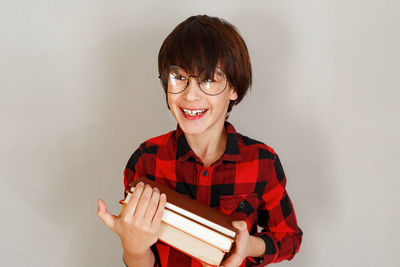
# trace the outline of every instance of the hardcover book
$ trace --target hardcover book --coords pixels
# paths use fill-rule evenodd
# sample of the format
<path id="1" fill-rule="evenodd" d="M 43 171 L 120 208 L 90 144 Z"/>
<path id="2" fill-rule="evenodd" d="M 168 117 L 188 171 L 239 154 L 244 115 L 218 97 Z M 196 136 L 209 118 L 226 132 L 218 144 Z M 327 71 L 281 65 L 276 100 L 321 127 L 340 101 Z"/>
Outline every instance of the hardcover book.
<path id="1" fill-rule="evenodd" d="M 165 193 L 167 197 L 167 201 L 161 223 L 159 235 L 160 240 L 193 257 L 210 265 L 217 266 L 220 264 L 226 254 L 231 250 L 237 231 L 232 225 L 233 218 L 186 195 L 177 192 L 161 184 L 155 182 L 142 176 L 129 185 L 132 188 L 127 192 L 127 196 L 122 203 L 126 206 L 137 183 L 142 182 L 160 190 L 160 194 Z"/>

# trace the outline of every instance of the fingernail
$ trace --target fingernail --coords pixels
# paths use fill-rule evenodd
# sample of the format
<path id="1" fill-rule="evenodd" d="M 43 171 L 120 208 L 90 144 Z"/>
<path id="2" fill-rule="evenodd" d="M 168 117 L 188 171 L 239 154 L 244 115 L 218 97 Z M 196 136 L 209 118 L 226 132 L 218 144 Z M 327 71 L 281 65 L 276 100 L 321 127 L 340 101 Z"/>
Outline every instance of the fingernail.
<path id="1" fill-rule="evenodd" d="M 152 189 L 155 191 L 160 192 L 160 190 L 156 187 Z"/>
<path id="2" fill-rule="evenodd" d="M 166 200 L 166 196 L 163 192 L 160 197 L 164 200 L 165 198 Z"/>
<path id="3" fill-rule="evenodd" d="M 137 185 L 137 186 L 141 187 L 145 184 L 143 182 L 139 182 Z"/>

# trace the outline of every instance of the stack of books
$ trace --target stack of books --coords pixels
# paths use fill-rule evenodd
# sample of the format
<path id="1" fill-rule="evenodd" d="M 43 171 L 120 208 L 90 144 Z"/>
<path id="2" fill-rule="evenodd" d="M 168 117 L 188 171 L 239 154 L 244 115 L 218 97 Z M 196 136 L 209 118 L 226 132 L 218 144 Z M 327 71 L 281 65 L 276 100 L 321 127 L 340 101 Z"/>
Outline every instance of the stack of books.
<path id="1" fill-rule="evenodd" d="M 135 185 L 140 182 L 148 184 L 152 187 L 157 187 L 161 193 L 165 193 L 167 197 L 167 201 L 162 218 L 159 234 L 159 240 L 203 262 L 213 266 L 219 266 L 225 255 L 231 250 L 236 234 L 238 230 L 232 226 L 233 218 L 223 213 L 185 195 L 179 193 L 165 186 L 155 182 L 142 176 L 129 185 L 131 189 L 127 191 L 127 197 L 121 202 L 124 209 L 135 189 Z"/>

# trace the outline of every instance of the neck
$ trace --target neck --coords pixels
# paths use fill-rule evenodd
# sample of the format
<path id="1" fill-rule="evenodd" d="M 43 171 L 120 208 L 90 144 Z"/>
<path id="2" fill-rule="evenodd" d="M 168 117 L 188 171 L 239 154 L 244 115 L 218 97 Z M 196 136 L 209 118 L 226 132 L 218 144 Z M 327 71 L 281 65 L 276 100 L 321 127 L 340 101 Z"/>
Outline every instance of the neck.
<path id="1" fill-rule="evenodd" d="M 222 127 L 220 131 L 216 133 L 205 133 L 198 135 L 185 135 L 186 138 L 189 145 L 193 151 L 203 162 L 205 167 L 209 166 L 220 158 L 223 154 L 225 150 L 226 146 L 227 138 L 227 134 L 225 128 L 226 127 Z"/>

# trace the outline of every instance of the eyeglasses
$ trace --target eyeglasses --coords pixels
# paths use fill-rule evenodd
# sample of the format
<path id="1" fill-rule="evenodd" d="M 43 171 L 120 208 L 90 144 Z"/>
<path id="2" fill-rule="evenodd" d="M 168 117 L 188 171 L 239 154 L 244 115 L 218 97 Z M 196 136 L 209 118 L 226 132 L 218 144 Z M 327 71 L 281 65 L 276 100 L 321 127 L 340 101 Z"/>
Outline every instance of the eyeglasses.
<path id="1" fill-rule="evenodd" d="M 221 94 L 225 89 L 228 81 L 224 72 L 221 68 L 217 67 L 211 75 L 213 77 L 206 77 L 204 72 L 197 76 L 187 74 L 184 69 L 177 65 L 171 65 L 162 72 L 159 78 L 164 89 L 169 93 L 174 94 L 178 94 L 184 91 L 188 87 L 190 78 L 192 77 L 197 79 L 197 82 L 200 88 L 204 93 L 208 95 L 215 96 Z"/>

